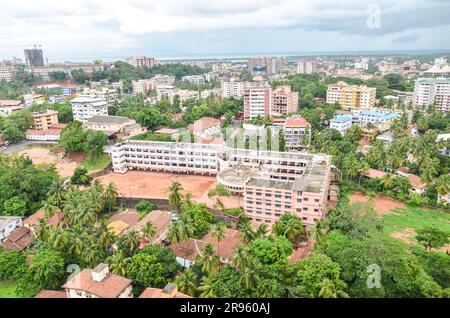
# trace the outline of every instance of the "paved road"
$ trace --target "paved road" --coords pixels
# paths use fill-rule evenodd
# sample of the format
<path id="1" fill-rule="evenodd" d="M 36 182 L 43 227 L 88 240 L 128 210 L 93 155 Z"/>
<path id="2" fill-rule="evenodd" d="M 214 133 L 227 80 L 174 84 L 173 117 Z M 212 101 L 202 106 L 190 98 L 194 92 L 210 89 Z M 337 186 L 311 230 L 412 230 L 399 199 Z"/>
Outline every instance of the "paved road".
<path id="1" fill-rule="evenodd" d="M 6 149 L 0 148 L 0 152 L 2 152 L 8 154 L 16 153 L 26 148 L 31 145 L 40 145 L 44 144 L 53 145 L 57 143 L 58 142 L 44 141 L 35 141 L 25 140 L 23 141 L 9 145 Z"/>

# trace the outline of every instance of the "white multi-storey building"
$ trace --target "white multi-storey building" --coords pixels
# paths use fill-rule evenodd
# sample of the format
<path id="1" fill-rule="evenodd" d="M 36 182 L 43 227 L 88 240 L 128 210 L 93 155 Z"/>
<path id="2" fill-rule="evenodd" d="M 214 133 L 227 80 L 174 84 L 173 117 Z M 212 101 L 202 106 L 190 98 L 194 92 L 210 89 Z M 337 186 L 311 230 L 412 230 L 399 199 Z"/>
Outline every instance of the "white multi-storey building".
<path id="1" fill-rule="evenodd" d="M 272 97 L 272 89 L 267 81 L 261 81 L 257 82 L 252 82 L 247 84 L 244 89 L 244 120 L 249 120 L 255 118 L 259 116 L 263 118 L 267 117 L 271 115 Z"/>
<path id="2" fill-rule="evenodd" d="M 147 92 L 156 88 L 156 80 L 154 79 L 139 79 L 141 80 L 133 81 L 132 82 L 132 92 L 136 94 L 142 93 L 140 94 L 146 94 Z"/>
<path id="3" fill-rule="evenodd" d="M 101 98 L 96 98 L 88 96 L 80 96 L 75 98 L 70 101 L 72 108 L 74 120 L 79 120 L 77 121 L 85 122 L 89 119 L 95 116 L 108 115 L 108 109 L 106 100 Z"/>
<path id="4" fill-rule="evenodd" d="M 22 217 L 14 216 L 0 216 L 0 244 L 2 244 L 5 238 L 11 234 L 14 230 L 20 227 L 21 227 L 23 222 Z"/>
<path id="5" fill-rule="evenodd" d="M 330 128 L 338 130 L 342 135 L 353 126 L 353 116 L 349 115 L 340 115 L 342 116 L 337 116 L 330 120 Z"/>
<path id="6" fill-rule="evenodd" d="M 124 142 L 115 144 L 111 151 L 114 172 L 123 173 L 131 169 L 182 173 L 186 173 L 215 175 L 218 170 L 218 153 L 221 146 L 210 144 L 182 143 L 143 141 L 142 141 L 129 140 Z"/>
<path id="7" fill-rule="evenodd" d="M 450 79 L 445 79 L 421 78 L 416 81 L 415 84 L 413 99 L 413 105 L 416 107 L 425 107 L 435 103 L 436 111 L 446 113 L 450 111 Z"/>
<path id="8" fill-rule="evenodd" d="M 312 74 L 316 72 L 316 65 L 315 61 L 307 60 L 300 60 L 298 61 L 297 62 L 297 73 L 300 74 Z"/>
<path id="9" fill-rule="evenodd" d="M 221 85 L 222 91 L 222 98 L 241 98 L 243 95 L 244 87 L 244 83 L 240 81 L 237 79 L 231 79 L 228 81 L 222 81 Z"/>
<path id="10" fill-rule="evenodd" d="M 205 80 L 203 75 L 187 75 L 189 76 L 184 76 L 182 77 L 182 81 L 185 81 L 195 85 L 200 86 L 205 84 Z"/>

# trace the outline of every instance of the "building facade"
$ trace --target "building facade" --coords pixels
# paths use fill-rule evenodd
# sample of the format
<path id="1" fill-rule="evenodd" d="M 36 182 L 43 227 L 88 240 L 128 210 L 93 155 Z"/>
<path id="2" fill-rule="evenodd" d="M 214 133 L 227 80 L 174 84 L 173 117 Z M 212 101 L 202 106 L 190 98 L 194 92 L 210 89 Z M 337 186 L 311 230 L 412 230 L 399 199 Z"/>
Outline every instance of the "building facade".
<path id="1" fill-rule="evenodd" d="M 297 112 L 298 108 L 298 103 L 299 93 L 292 91 L 290 86 L 280 86 L 272 90 L 272 99 L 271 112 L 271 116 L 282 116 Z"/>
<path id="2" fill-rule="evenodd" d="M 32 127 L 30 128 L 37 130 L 48 130 L 52 125 L 59 124 L 58 117 L 58 111 L 48 109 L 46 110 L 37 112 L 33 112 L 32 117 Z"/>
<path id="3" fill-rule="evenodd" d="M 43 55 L 43 53 L 41 49 L 25 49 L 24 52 L 26 65 L 29 67 L 36 67 L 43 66 L 45 65 Z"/>
<path id="4" fill-rule="evenodd" d="M 330 128 L 333 129 L 338 130 L 342 135 L 346 134 L 344 133 L 351 128 L 353 124 L 353 116 L 351 115 L 342 115 L 334 117 L 330 121 Z"/>
<path id="5" fill-rule="evenodd" d="M 316 73 L 316 65 L 315 61 L 307 60 L 300 60 L 298 61 L 297 62 L 297 73 L 300 74 L 312 74 Z"/>
<path id="6" fill-rule="evenodd" d="M 326 102 L 332 104 L 339 103 L 343 109 L 369 109 L 375 106 L 376 100 L 376 88 L 371 88 L 364 85 L 350 85 L 344 82 L 340 82 L 328 86 L 327 91 Z"/>
<path id="7" fill-rule="evenodd" d="M 268 82 L 264 81 L 259 82 L 252 82 L 245 85 L 244 92 L 244 120 L 249 120 L 255 118 L 259 116 L 263 118 L 271 116 L 272 94 L 272 89 Z"/>
<path id="8" fill-rule="evenodd" d="M 244 86 L 244 82 L 240 81 L 237 79 L 231 79 L 228 81 L 222 81 L 221 84 L 222 94 L 222 98 L 235 98 L 239 99 L 243 96 Z"/>
<path id="9" fill-rule="evenodd" d="M 75 98 L 70 101 L 72 107 L 74 119 L 82 122 L 86 122 L 89 119 L 95 116 L 108 115 L 108 109 L 106 100 L 99 98 L 95 98 L 88 96 L 80 96 Z"/>
<path id="10" fill-rule="evenodd" d="M 13 80 L 15 75 L 15 70 L 14 66 L 3 63 L 0 63 L 0 82 L 3 81 L 9 82 Z"/>
<path id="11" fill-rule="evenodd" d="M 284 126 L 285 146 L 287 150 L 299 150 L 303 148 L 307 148 L 311 141 L 311 126 L 309 122 L 305 118 L 301 117 L 295 117 L 286 119 Z"/>
<path id="12" fill-rule="evenodd" d="M 283 64 L 284 60 L 283 57 L 266 57 L 253 57 L 248 60 L 248 70 L 251 74 L 256 75 L 265 75 L 269 76 L 281 73 L 283 70 Z"/>
<path id="13" fill-rule="evenodd" d="M 184 76 L 182 77 L 182 81 L 185 81 L 198 86 L 201 86 L 205 84 L 205 78 L 201 75 L 187 75 L 189 76 Z"/>
<path id="14" fill-rule="evenodd" d="M 148 68 L 152 68 L 155 66 L 155 62 L 156 62 L 154 57 L 138 56 L 136 57 L 130 57 L 125 60 L 127 63 L 135 67 L 140 68 L 144 67 Z"/>
<path id="15" fill-rule="evenodd" d="M 442 79 L 422 78 L 415 81 L 413 100 L 413 104 L 416 108 L 419 107 L 426 107 L 434 103 L 436 111 L 444 113 L 448 113 L 450 110 L 450 79 Z"/>

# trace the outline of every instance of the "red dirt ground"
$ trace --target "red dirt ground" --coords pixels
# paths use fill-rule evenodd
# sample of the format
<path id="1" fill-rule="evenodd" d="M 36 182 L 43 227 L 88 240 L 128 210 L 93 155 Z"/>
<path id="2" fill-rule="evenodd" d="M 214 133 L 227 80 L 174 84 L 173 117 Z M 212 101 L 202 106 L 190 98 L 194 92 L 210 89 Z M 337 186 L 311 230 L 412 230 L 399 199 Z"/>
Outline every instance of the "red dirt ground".
<path id="1" fill-rule="evenodd" d="M 396 208 L 403 208 L 407 206 L 403 203 L 399 201 L 386 196 L 377 196 L 377 197 L 374 202 L 374 206 L 376 210 L 379 215 L 383 215 L 387 214 L 392 213 L 391 209 L 392 210 Z M 355 192 L 351 194 L 349 199 L 351 203 L 356 202 L 369 202 L 369 197 L 365 196 L 358 192 Z"/>
<path id="2" fill-rule="evenodd" d="M 215 185 L 215 177 L 209 176 L 186 175 L 143 171 L 129 171 L 125 174 L 111 173 L 97 178 L 105 184 L 112 182 L 116 184 L 120 193 L 125 196 L 130 197 L 144 198 L 167 199 L 168 195 L 168 189 L 174 181 L 181 183 L 185 193 L 191 192 L 196 200 L 198 199 L 208 191 L 208 189 Z"/>
<path id="3" fill-rule="evenodd" d="M 34 164 L 43 164 L 41 163 L 50 164 L 55 164 L 59 176 L 63 178 L 71 176 L 75 170 L 77 166 L 77 162 L 67 158 L 60 159 L 54 154 L 50 152 L 50 149 L 39 147 L 40 148 L 30 148 L 20 151 L 19 154 L 26 155 L 32 160 Z"/>

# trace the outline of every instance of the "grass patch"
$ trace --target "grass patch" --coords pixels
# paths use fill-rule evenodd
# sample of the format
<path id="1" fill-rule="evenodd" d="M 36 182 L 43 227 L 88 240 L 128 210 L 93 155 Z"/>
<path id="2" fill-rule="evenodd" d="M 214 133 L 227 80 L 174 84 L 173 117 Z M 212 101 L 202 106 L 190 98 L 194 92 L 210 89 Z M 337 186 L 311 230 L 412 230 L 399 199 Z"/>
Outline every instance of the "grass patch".
<path id="1" fill-rule="evenodd" d="M 394 209 L 392 214 L 387 214 L 383 216 L 386 231 L 390 234 L 396 231 L 401 231 L 406 228 L 411 228 L 415 230 L 430 226 L 446 231 L 450 233 L 450 214 L 446 212 L 429 209 L 430 210 L 425 210 L 418 207 L 413 207 L 409 206 L 402 209 Z"/>
<path id="2" fill-rule="evenodd" d="M 110 157 L 107 155 L 102 155 L 100 158 L 95 161 L 90 160 L 86 159 L 85 160 L 81 162 L 80 166 L 82 166 L 88 170 L 89 171 L 97 171 L 106 168 L 111 161 Z"/>
<path id="3" fill-rule="evenodd" d="M 17 295 L 15 291 L 16 286 L 14 284 L 10 283 L 0 282 L 0 298 L 19 298 L 21 297 Z"/>

